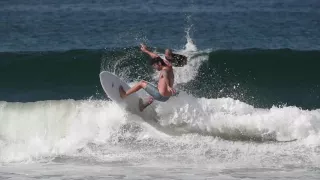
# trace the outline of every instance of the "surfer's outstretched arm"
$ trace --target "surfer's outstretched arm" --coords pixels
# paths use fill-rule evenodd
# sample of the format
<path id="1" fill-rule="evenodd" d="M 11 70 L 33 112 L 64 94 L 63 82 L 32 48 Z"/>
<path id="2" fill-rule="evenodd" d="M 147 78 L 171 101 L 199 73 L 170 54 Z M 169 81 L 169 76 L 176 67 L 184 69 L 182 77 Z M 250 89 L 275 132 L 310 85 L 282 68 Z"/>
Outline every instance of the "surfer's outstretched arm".
<path id="1" fill-rule="evenodd" d="M 148 50 L 146 45 L 142 44 L 140 44 L 141 46 L 141 50 L 149 55 L 152 59 L 160 57 L 159 56 L 159 55 L 152 52 Z"/>
<path id="2" fill-rule="evenodd" d="M 165 57 L 163 60 L 164 62 L 168 67 L 172 68 L 172 65 L 170 61 L 168 61 Z"/>

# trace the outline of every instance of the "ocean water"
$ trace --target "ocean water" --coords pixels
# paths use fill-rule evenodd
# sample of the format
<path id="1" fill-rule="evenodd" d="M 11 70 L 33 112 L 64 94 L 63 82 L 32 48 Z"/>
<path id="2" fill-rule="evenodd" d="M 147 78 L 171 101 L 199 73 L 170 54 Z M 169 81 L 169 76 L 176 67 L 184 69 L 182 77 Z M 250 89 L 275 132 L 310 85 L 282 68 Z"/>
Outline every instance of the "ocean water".
<path id="1" fill-rule="evenodd" d="M 320 179 L 320 173 L 320 75 L 318 70 L 320 55 L 320 3 L 315 0 L 298 1 L 292 0 L 253 1 L 249 0 L 226 1 L 178 0 L 173 2 L 165 0 L 160 2 L 134 0 L 129 2 L 123 1 L 84 0 L 80 2 L 72 0 L 60 1 L 11 0 L 0 2 L 0 179 L 229 179 Z M 102 89 L 99 80 L 99 73 L 104 70 L 113 72 L 131 85 L 142 79 L 155 83 L 158 75 L 146 62 L 150 59 L 138 49 L 141 42 L 146 43 L 153 51 L 162 55 L 166 47 L 188 57 L 188 65 L 174 69 L 176 78 L 175 85 L 182 93 L 165 103 L 156 102 L 152 106 L 160 119 L 158 124 L 122 109 L 109 99 Z"/>

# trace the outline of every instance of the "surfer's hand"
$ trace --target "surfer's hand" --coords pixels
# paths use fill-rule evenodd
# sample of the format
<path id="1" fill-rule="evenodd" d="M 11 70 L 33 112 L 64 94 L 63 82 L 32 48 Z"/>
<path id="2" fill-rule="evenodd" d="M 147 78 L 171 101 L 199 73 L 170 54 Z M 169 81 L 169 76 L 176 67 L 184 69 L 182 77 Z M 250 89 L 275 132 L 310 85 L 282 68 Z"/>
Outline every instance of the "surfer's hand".
<path id="1" fill-rule="evenodd" d="M 143 52 L 147 51 L 147 46 L 141 43 L 140 46 L 141 44 L 141 49 Z"/>
<path id="2" fill-rule="evenodd" d="M 171 92 L 172 95 L 176 93 L 175 89 L 172 88 L 168 86 L 168 91 Z"/>

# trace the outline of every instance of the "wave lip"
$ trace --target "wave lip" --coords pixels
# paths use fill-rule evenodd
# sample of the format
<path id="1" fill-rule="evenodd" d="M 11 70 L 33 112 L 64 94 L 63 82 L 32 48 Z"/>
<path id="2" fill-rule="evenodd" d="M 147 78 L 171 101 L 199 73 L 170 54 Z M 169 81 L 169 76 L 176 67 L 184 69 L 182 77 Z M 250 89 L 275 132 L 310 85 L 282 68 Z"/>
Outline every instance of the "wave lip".
<path id="1" fill-rule="evenodd" d="M 0 162 L 31 161 L 46 158 L 54 157 L 58 155 L 72 155 L 77 154 L 77 150 L 84 147 L 89 143 L 103 143 L 108 139 L 110 139 L 115 132 L 125 121 L 124 117 L 126 113 L 112 102 L 96 101 L 97 102 L 83 101 L 66 100 L 62 101 L 43 101 L 27 103 L 11 103 L 1 102 L 0 131 Z"/>
<path id="2" fill-rule="evenodd" d="M 207 147 L 209 151 L 223 151 L 223 147 L 232 144 L 244 148 L 245 144 L 259 147 L 268 144 L 274 148 L 283 146 L 274 142 L 291 143 L 296 147 L 308 149 L 319 146 L 320 140 L 320 110 L 307 111 L 294 107 L 274 107 L 270 109 L 260 109 L 234 99 L 228 98 L 210 99 L 198 98 L 182 93 L 183 98 L 171 98 L 167 104 L 155 104 L 162 127 L 183 133 L 181 135 L 173 136 L 160 131 L 147 122 L 136 115 L 126 112 L 111 101 L 93 101 L 89 100 L 81 101 L 68 100 L 62 101 L 48 101 L 29 103 L 13 103 L 1 102 L 0 131 L 0 162 L 6 163 L 21 162 L 48 161 L 61 159 L 78 159 L 89 160 L 93 158 L 102 161 L 145 159 L 148 153 L 164 148 L 170 154 L 177 154 L 182 153 L 176 149 L 181 149 L 183 153 L 192 152 L 202 152 L 202 147 Z M 216 149 L 217 144 L 222 146 Z"/>
<path id="3" fill-rule="evenodd" d="M 320 132 L 320 113 L 319 109 L 310 111 L 301 109 L 293 106 L 275 107 L 268 109 L 255 108 L 252 106 L 243 102 L 229 98 L 208 99 L 204 98 L 195 98 L 184 94 L 183 97 L 178 99 L 172 100 L 169 105 L 160 105 L 157 110 L 163 114 L 162 120 L 166 125 L 182 129 L 189 133 L 195 133 L 208 136 L 219 137 L 226 140 L 237 141 L 254 141 L 259 142 L 272 141 L 281 142 L 297 140 L 305 140 L 311 138 L 313 138 L 310 143 L 316 144 L 319 142 Z"/>

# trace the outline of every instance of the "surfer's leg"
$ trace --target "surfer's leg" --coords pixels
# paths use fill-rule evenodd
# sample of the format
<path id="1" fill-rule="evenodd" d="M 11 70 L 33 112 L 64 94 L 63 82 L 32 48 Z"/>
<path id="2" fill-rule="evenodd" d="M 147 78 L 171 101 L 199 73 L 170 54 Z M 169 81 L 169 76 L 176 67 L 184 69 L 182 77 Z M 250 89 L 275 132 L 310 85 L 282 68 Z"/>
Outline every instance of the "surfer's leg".
<path id="1" fill-rule="evenodd" d="M 170 97 L 165 97 L 161 95 L 157 87 L 153 85 L 150 83 L 146 82 L 147 85 L 146 86 L 144 89 L 152 98 L 158 101 L 164 102 L 168 100 L 169 98 Z"/>
<path id="2" fill-rule="evenodd" d="M 169 99 L 169 97 L 165 97 L 160 94 L 158 88 L 150 83 L 145 81 L 143 82 L 146 83 L 146 87 L 145 85 L 144 90 L 150 95 L 147 99 L 143 100 L 140 97 L 139 104 L 140 111 L 142 111 L 151 104 L 152 104 L 154 100 L 158 100 L 159 101 L 164 102 Z"/>
<path id="3" fill-rule="evenodd" d="M 140 111 L 142 111 L 151 104 L 152 104 L 153 100 L 154 100 L 152 96 L 149 97 L 145 100 L 144 101 L 141 97 L 139 100 L 139 107 Z"/>
<path id="4" fill-rule="evenodd" d="M 119 87 L 119 91 L 121 99 L 122 98 L 124 98 L 130 95 L 131 94 L 136 92 L 141 89 L 146 87 L 147 86 L 146 81 L 142 81 L 144 80 L 141 81 L 131 88 L 129 90 L 125 91 L 124 90 L 122 86 Z"/>

